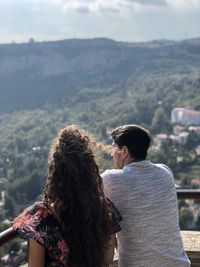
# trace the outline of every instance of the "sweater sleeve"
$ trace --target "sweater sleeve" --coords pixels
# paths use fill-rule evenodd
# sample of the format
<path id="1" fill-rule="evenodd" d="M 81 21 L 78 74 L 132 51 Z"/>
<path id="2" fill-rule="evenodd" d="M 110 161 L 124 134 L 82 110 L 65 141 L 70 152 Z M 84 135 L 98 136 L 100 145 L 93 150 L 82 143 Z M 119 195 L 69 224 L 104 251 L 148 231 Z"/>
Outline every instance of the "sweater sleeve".
<path id="1" fill-rule="evenodd" d="M 110 199 L 111 199 L 111 187 L 112 189 L 111 184 L 110 176 L 108 171 L 106 171 L 101 174 L 101 175 L 103 182 L 104 192 L 106 197 Z"/>

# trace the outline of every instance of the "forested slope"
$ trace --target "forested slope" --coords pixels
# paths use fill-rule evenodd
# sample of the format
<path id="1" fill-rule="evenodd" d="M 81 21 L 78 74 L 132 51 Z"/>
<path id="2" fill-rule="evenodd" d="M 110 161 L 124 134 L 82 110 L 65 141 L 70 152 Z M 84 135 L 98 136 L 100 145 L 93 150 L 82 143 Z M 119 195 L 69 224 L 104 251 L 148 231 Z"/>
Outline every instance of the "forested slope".
<path id="1" fill-rule="evenodd" d="M 162 132 L 171 133 L 172 127 L 170 120 L 171 109 L 176 106 L 191 107 L 200 111 L 200 39 L 185 40 L 180 42 L 168 41 L 157 41 L 146 43 L 124 43 L 106 39 L 93 39 L 89 40 L 69 40 L 50 42 L 0 45 L 0 178 L 7 178 L 7 200 L 8 215 L 11 215 L 16 207 L 33 200 L 40 194 L 47 167 L 46 163 L 49 146 L 58 129 L 67 124 L 75 123 L 81 125 L 102 140 L 108 143 L 107 129 L 126 123 L 139 123 L 149 128 L 153 134 Z M 167 145 L 158 155 L 152 155 L 153 159 L 158 159 L 172 167 L 175 174 L 175 179 L 181 179 L 185 174 L 187 180 L 192 168 L 199 164 L 193 157 L 192 146 L 187 145 L 184 149 Z M 174 159 L 180 154 L 186 157 L 186 163 L 177 166 Z M 102 159 L 101 166 L 102 170 L 111 163 Z"/>

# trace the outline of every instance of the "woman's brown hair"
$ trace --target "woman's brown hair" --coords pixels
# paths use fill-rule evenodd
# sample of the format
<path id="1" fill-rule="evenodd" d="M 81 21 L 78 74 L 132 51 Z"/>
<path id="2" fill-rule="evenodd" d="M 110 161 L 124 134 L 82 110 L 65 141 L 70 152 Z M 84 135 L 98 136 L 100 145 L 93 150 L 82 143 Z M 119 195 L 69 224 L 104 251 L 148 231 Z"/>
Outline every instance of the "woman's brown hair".
<path id="1" fill-rule="evenodd" d="M 54 209 L 61 223 L 63 234 L 69 248 L 69 267 L 100 267 L 104 266 L 104 253 L 109 237 L 109 209 L 103 191 L 102 180 L 99 174 L 99 169 L 94 157 L 92 148 L 93 140 L 88 134 L 77 126 L 72 125 L 63 129 L 58 135 L 49 153 L 49 170 L 46 183 L 44 190 L 44 203 L 48 206 L 54 205 Z"/>

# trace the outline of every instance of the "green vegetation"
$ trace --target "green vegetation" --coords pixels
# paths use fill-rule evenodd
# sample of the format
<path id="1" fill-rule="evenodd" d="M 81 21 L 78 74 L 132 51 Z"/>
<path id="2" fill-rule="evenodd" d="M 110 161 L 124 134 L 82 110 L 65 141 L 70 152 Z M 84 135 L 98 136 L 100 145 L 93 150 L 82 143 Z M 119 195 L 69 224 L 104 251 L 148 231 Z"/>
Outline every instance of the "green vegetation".
<path id="1" fill-rule="evenodd" d="M 40 196 L 47 170 L 47 158 L 50 145 L 58 130 L 64 126 L 73 123 L 78 124 L 93 134 L 100 140 L 109 143 L 108 130 L 121 124 L 138 123 L 148 128 L 153 134 L 162 133 L 172 134 L 172 127 L 170 120 L 171 109 L 176 106 L 186 107 L 190 106 L 200 111 L 200 100 L 199 96 L 200 86 L 200 60 L 199 39 L 179 42 L 132 44 L 119 43 L 109 40 L 98 40 L 76 41 L 70 41 L 0 46 L 0 59 L 7 64 L 7 71 L 0 61 L 0 149 L 0 178 L 6 178 L 8 182 L 4 185 L 6 192 L 5 214 L 0 215 L 5 218 L 12 218 L 22 207 L 27 205 Z M 199 137 L 192 133 L 185 145 L 175 144 L 169 142 L 163 143 L 159 151 L 151 150 L 149 157 L 155 162 L 161 162 L 171 166 L 176 180 L 182 187 L 192 187 L 190 179 L 199 178 L 199 159 L 193 150 L 199 143 Z M 113 165 L 108 156 L 104 155 L 99 162 L 101 171 Z M 20 64 L 18 69 L 9 58 L 10 54 Z M 181 218 L 189 217 L 184 210 Z M 177 161 L 177 157 L 183 157 L 183 161 Z M 55 57 L 58 62 L 54 63 Z M 28 59 L 23 61 L 22 57 Z"/>

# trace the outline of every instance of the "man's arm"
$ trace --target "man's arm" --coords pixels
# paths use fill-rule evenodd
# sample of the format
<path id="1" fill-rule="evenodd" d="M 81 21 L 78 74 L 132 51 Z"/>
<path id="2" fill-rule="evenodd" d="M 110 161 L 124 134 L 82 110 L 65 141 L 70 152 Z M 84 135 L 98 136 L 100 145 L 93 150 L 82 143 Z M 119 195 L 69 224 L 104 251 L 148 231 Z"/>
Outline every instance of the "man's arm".
<path id="1" fill-rule="evenodd" d="M 106 171 L 102 173 L 101 176 L 102 177 L 104 190 L 105 196 L 109 198 L 110 200 L 111 198 L 111 182 L 109 178 L 110 178 L 109 175 L 108 171 Z"/>

